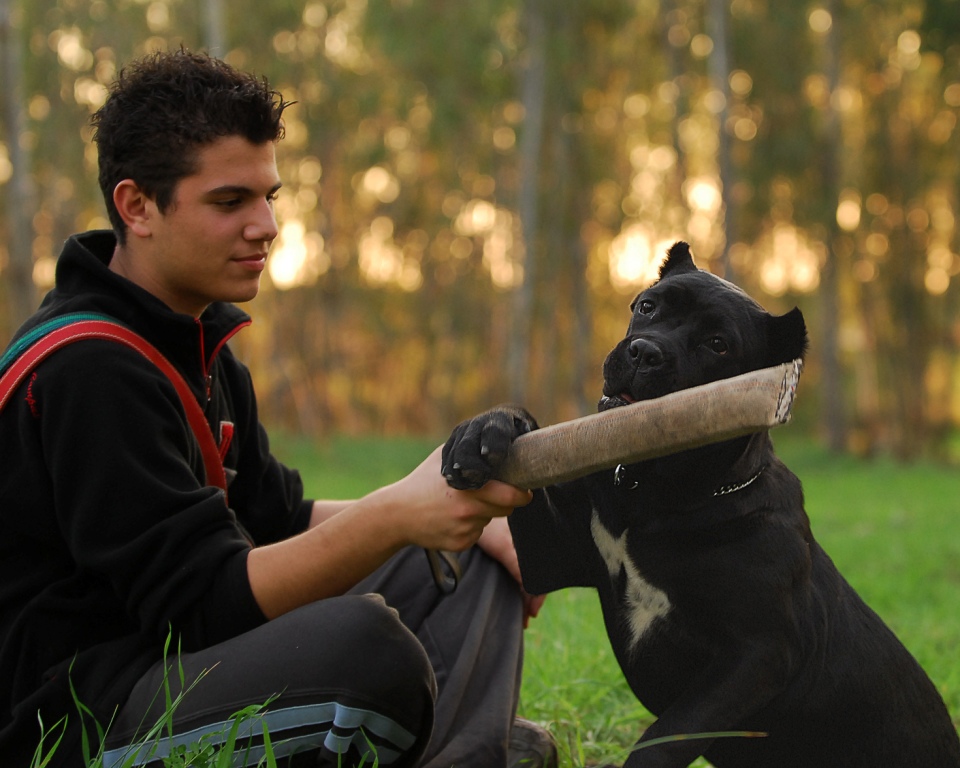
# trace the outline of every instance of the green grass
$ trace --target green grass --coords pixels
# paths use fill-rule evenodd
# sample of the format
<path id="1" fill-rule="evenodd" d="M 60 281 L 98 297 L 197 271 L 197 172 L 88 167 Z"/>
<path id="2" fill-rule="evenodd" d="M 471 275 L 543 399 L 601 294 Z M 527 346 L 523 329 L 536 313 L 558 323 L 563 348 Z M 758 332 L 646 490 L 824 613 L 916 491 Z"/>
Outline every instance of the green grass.
<path id="1" fill-rule="evenodd" d="M 272 452 L 289 466 L 297 468 L 302 475 L 307 492 L 312 498 L 339 499 L 352 499 L 399 479 L 420 464 L 433 449 L 442 442 L 441 438 L 436 439 L 399 437 L 383 439 L 373 437 L 357 438 L 336 437 L 318 443 L 304 438 L 274 437 L 271 443 Z"/>
<path id="2" fill-rule="evenodd" d="M 960 645 L 960 515 L 957 508 L 960 497 L 960 470 L 929 464 L 901 465 L 888 460 L 865 462 L 846 457 L 833 457 L 800 444 L 785 443 L 781 455 L 803 481 L 814 534 L 852 585 L 897 634 L 937 684 L 956 722 L 960 722 L 960 666 L 956 652 Z"/>
<path id="3" fill-rule="evenodd" d="M 186 695 L 207 675 L 205 670 L 186 688 L 183 668 L 179 661 L 181 649 L 171 650 L 172 635 L 168 635 L 164 649 L 164 671 L 162 684 L 156 694 L 157 700 L 164 702 L 164 712 L 154 724 L 141 722 L 139 731 L 142 735 L 118 757 L 118 768 L 132 768 L 148 760 L 169 768 L 228 768 L 241 764 L 263 768 L 278 768 L 269 732 L 262 716 L 270 701 L 246 707 L 230 716 L 222 731 L 209 734 L 196 743 L 172 745 L 174 714 Z M 71 681 L 71 692 L 76 709 L 48 729 L 41 720 L 41 738 L 28 768 L 46 768 L 57 755 L 67 723 L 73 717 L 78 718 L 81 725 L 81 764 L 87 768 L 101 768 L 105 765 L 104 738 L 110 727 L 98 722 L 89 708 L 80 701 Z M 241 729 L 251 732 L 262 731 L 264 755 L 258 760 L 252 755 L 246 740 L 240 736 Z M 180 693 L 174 695 L 170 680 L 179 680 Z"/>
<path id="4" fill-rule="evenodd" d="M 960 628 L 960 471 L 923 463 L 905 465 L 886 460 L 870 462 L 834 456 L 786 431 L 773 434 L 780 456 L 802 480 L 814 533 L 848 580 L 899 636 L 938 686 L 956 723 L 960 723 L 960 666 L 957 662 Z M 570 590 L 550 596 L 541 614 L 526 632 L 526 657 L 520 714 L 548 726 L 559 740 L 562 768 L 606 761 L 620 763 L 650 717 L 629 692 L 609 648 L 594 593 L 589 590 Z M 300 440 L 280 440 L 274 448 L 286 461 L 302 470 L 309 494 L 332 498 L 350 498 L 398 478 L 421 461 L 438 440 L 335 439 L 319 446 Z"/>

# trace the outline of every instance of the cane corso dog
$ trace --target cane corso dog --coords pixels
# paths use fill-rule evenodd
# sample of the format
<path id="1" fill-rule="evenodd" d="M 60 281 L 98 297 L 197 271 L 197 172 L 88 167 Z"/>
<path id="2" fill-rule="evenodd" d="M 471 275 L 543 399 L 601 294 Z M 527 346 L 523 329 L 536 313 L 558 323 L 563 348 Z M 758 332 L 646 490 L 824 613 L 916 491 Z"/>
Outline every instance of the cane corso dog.
<path id="1" fill-rule="evenodd" d="M 717 768 L 957 768 L 960 764 L 958 733 L 935 686 L 897 638 L 847 583 L 811 533 L 800 482 L 776 456 L 766 431 L 611 470 L 536 491 L 534 501 L 510 517 L 526 590 L 534 595 L 574 586 L 596 588 L 614 653 L 634 694 L 656 717 L 626 761 L 627 768 L 682 768 L 702 754 Z M 798 308 L 779 317 L 769 313 L 737 287 L 695 266 L 688 245 L 677 242 L 669 251 L 656 282 L 634 300 L 627 335 L 605 359 L 601 411 L 801 358 L 808 344 L 805 323 Z M 524 409 L 505 405 L 457 426 L 444 448 L 443 470 L 451 486 L 477 487 L 494 475 L 513 438 L 537 426 Z M 666 741 L 643 747 L 659 737 L 720 733 L 726 736 Z M 761 733 L 763 737 L 730 736 L 736 732 Z"/>

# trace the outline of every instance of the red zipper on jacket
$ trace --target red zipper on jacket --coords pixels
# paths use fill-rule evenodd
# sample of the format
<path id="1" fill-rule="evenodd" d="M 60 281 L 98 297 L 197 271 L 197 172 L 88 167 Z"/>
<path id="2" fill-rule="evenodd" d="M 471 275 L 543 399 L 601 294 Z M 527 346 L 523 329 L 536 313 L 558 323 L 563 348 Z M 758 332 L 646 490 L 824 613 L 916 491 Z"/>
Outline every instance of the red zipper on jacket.
<path id="1" fill-rule="evenodd" d="M 205 340 L 202 322 L 198 318 L 194 320 L 197 325 L 199 334 L 199 344 L 201 360 L 201 367 L 203 375 L 205 388 L 206 403 L 209 404 L 212 394 L 212 378 L 210 370 L 216 358 L 224 346 L 241 330 L 251 324 L 252 320 L 247 320 L 238 324 L 224 336 L 214 349 L 208 359 L 204 359 Z"/>

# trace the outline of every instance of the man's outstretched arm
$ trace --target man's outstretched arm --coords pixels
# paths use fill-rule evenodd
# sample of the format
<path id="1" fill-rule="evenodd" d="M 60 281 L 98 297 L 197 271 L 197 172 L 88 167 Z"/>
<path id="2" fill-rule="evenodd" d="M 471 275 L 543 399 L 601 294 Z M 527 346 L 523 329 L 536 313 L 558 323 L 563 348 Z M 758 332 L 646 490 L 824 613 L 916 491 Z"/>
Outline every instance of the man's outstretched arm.
<path id="1" fill-rule="evenodd" d="M 315 505 L 310 527 L 302 533 L 283 541 L 255 548 L 248 554 L 247 569 L 253 595 L 264 614 L 271 619 L 310 602 L 344 593 L 402 548 L 411 545 L 434 549 L 460 551 L 476 543 L 487 524 L 493 519 L 508 516 L 513 509 L 529 502 L 532 494 L 493 480 L 477 490 L 457 490 L 450 487 L 440 472 L 441 452 L 439 448 L 409 475 L 354 502 L 331 502 Z"/>

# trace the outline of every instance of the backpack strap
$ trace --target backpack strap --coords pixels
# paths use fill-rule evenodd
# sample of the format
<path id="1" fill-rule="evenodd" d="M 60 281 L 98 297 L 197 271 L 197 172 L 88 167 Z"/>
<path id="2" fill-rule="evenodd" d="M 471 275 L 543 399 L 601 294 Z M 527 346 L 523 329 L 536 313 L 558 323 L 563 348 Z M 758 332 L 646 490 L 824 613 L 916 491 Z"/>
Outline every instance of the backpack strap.
<path id="1" fill-rule="evenodd" d="M 226 491 L 226 476 L 217 444 L 201 407 L 183 377 L 157 349 L 142 337 L 106 315 L 91 313 L 75 313 L 57 317 L 31 330 L 10 347 L 0 360 L 0 412 L 20 384 L 32 370 L 57 349 L 79 340 L 93 338 L 111 340 L 138 351 L 160 369 L 169 379 L 178 393 L 189 423 L 201 450 L 207 483 Z"/>

